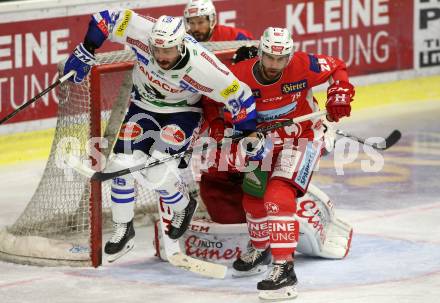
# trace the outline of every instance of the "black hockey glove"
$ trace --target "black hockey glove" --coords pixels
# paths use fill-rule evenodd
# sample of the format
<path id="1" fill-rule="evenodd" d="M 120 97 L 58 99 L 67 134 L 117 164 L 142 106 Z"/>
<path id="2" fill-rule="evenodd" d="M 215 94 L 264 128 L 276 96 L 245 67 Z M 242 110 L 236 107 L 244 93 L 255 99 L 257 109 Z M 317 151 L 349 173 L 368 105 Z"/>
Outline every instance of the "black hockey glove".
<path id="1" fill-rule="evenodd" d="M 258 48 L 254 46 L 241 46 L 241 47 L 237 49 L 232 58 L 233 65 L 239 62 L 244 60 L 253 58 L 253 57 L 257 56 L 258 50 Z"/>

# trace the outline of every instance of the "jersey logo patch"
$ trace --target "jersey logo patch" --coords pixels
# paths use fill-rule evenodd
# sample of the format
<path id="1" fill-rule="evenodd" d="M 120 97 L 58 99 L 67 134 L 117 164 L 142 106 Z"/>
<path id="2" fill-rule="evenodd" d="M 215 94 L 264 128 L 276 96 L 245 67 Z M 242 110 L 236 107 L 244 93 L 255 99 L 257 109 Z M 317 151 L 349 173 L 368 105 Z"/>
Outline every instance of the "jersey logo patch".
<path id="1" fill-rule="evenodd" d="M 132 37 L 127 37 L 126 39 L 127 43 L 131 44 L 138 47 L 138 48 L 147 53 L 150 53 L 149 48 L 149 47 L 142 42 L 136 39 L 130 38 Z"/>
<path id="2" fill-rule="evenodd" d="M 189 75 L 185 74 L 183 77 L 183 81 L 184 80 L 196 89 L 200 91 L 207 92 L 209 93 L 213 91 L 214 90 L 210 88 L 203 85 L 199 83 L 191 77 Z"/>
<path id="3" fill-rule="evenodd" d="M 121 140 L 134 140 L 141 136 L 143 134 L 143 130 L 141 126 L 137 123 L 133 122 L 128 122 L 123 124 L 120 130 L 118 137 Z"/>
<path id="4" fill-rule="evenodd" d="M 281 88 L 281 92 L 284 94 L 292 94 L 292 93 L 300 91 L 307 88 L 307 81 L 308 80 L 304 79 L 297 82 L 286 83 L 282 84 Z"/>
<path id="5" fill-rule="evenodd" d="M 161 128 L 160 132 L 160 136 L 161 140 L 168 144 L 180 146 L 184 144 L 186 140 L 186 136 L 184 131 L 177 125 L 175 124 L 170 124 L 172 125 L 167 125 Z"/>
<path id="6" fill-rule="evenodd" d="M 125 31 L 128 26 L 129 23 L 132 16 L 132 12 L 130 10 L 126 10 L 124 13 L 124 15 L 123 19 L 116 30 L 116 36 L 122 37 L 123 36 Z"/>
<path id="7" fill-rule="evenodd" d="M 226 100 L 231 94 L 235 94 L 240 88 L 240 85 L 237 80 L 234 80 L 230 86 L 229 84 L 229 86 L 220 92 L 221 96 L 223 96 Z"/>
<path id="8" fill-rule="evenodd" d="M 273 215 L 278 214 L 279 210 L 279 206 L 275 203 L 271 202 L 266 202 L 265 201 L 264 206 L 266 210 L 268 215 Z"/>

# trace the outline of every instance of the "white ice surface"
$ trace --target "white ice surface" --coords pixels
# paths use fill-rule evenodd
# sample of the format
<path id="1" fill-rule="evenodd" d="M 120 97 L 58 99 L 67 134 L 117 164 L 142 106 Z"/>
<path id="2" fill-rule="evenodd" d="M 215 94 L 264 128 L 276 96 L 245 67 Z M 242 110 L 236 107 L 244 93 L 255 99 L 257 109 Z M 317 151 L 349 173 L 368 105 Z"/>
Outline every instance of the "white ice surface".
<path id="1" fill-rule="evenodd" d="M 366 208 L 362 205 L 339 203 L 344 197 L 343 193 L 328 193 L 334 199 L 339 217 L 354 225 L 354 235 L 351 252 L 346 259 L 338 261 L 323 260 L 298 256 L 296 262 L 296 271 L 299 281 L 299 297 L 293 302 L 334 303 L 440 302 L 440 188 L 429 193 L 423 192 L 417 193 L 418 187 L 414 186 L 415 196 L 420 195 L 420 200 L 415 199 L 412 204 L 400 204 L 399 198 L 384 195 L 377 205 L 385 205 L 385 210 L 377 207 Z M 234 279 L 229 276 L 224 280 L 207 279 L 175 268 L 154 258 L 152 244 L 152 228 L 137 228 L 136 245 L 132 252 L 113 264 L 106 264 L 98 269 L 61 267 L 48 268 L 18 265 L 0 262 L 0 303 L 85 302 L 140 302 L 212 303 L 219 302 L 259 302 L 256 295 L 256 284 L 262 277 Z M 0 168 L 0 228 L 12 224 L 24 208 L 39 180 L 44 163 L 34 162 Z M 375 185 L 369 190 L 361 189 L 356 193 L 365 201 L 371 195 L 377 200 L 380 185 Z M 357 127 L 362 133 L 375 132 Z M 413 185 L 420 180 L 409 180 Z M 352 129 L 356 130 L 356 126 L 348 124 Z M 440 132 L 438 124 L 434 129 Z"/>

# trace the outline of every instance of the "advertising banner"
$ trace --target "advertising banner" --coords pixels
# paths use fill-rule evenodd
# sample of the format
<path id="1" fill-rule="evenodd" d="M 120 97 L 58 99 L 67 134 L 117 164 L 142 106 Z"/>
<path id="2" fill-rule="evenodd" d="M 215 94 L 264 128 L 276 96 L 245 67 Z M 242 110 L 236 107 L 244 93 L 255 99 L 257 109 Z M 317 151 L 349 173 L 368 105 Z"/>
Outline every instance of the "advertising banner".
<path id="1" fill-rule="evenodd" d="M 287 27 L 292 32 L 297 50 L 315 53 L 327 54 L 342 58 L 347 63 L 349 74 L 353 76 L 409 69 L 414 68 L 414 60 L 420 61 L 420 66 L 438 64 L 438 55 L 439 45 L 438 32 L 428 30 L 429 26 L 435 22 L 440 22 L 438 9 L 430 8 L 430 1 L 418 1 L 417 7 L 420 14 L 418 29 L 423 34 L 421 39 L 425 45 L 414 53 L 413 49 L 414 17 L 414 0 L 393 1 L 389 0 L 328 0 L 300 1 L 280 0 L 266 1 L 244 0 L 214 1 L 217 10 L 219 23 L 249 29 L 258 40 L 264 28 L 271 26 Z M 66 58 L 75 46 L 83 40 L 91 14 L 53 17 L 41 20 L 43 10 L 35 9 L 35 20 L 18 21 L 3 23 L 0 27 L 0 116 L 4 117 L 54 81 L 57 76 L 57 63 Z M 36 120 L 55 116 L 58 101 L 54 93 L 50 93 L 37 103 L 10 120 L 12 122 Z M 173 1 L 162 1 L 160 5 L 166 6 L 135 9 L 139 13 L 157 17 L 163 14 L 174 15 L 182 15 L 184 4 L 172 5 Z M 98 52 L 123 48 L 122 46 L 106 42 L 104 47 Z"/>
<path id="2" fill-rule="evenodd" d="M 440 0 L 416 0 L 416 7 L 414 12 L 415 16 L 415 51 L 414 56 L 415 68 L 424 68 L 440 66 Z"/>

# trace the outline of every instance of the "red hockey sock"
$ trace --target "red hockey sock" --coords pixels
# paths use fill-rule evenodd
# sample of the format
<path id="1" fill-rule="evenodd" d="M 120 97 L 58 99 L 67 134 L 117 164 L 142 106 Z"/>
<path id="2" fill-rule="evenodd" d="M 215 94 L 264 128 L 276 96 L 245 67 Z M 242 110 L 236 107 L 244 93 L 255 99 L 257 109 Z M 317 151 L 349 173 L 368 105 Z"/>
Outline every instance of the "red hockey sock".
<path id="1" fill-rule="evenodd" d="M 279 261 L 286 260 L 291 261 L 296 248 L 299 235 L 299 224 L 296 220 L 294 215 L 296 211 L 296 191 L 289 183 L 282 180 L 274 179 L 276 180 L 270 180 L 264 198 L 264 205 L 266 209 L 268 217 L 269 238 L 272 255 L 275 261 Z"/>
<path id="2" fill-rule="evenodd" d="M 266 249 L 269 245 L 269 232 L 267 223 L 267 219 L 266 210 L 265 211 L 263 200 L 259 198 L 246 194 L 244 194 L 243 199 L 243 206 L 246 212 L 246 217 L 250 239 L 252 244 L 254 248 L 259 249 Z"/>

